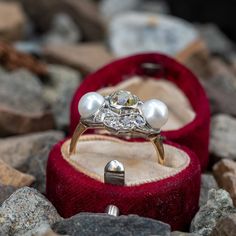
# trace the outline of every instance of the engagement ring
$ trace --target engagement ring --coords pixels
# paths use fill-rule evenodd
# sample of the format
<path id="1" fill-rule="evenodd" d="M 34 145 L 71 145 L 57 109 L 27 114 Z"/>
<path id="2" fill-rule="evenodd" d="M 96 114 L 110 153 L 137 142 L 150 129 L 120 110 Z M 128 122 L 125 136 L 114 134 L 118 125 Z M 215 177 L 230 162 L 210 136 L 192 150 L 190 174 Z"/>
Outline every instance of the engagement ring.
<path id="1" fill-rule="evenodd" d="M 76 150 L 76 146 L 80 136 L 88 129 L 104 128 L 113 134 L 119 136 L 142 137 L 152 142 L 156 151 L 159 164 L 164 164 L 164 150 L 162 138 L 160 134 L 161 128 L 168 120 L 168 108 L 164 103 L 156 99 L 153 99 L 143 102 L 139 98 L 128 91 L 121 90 L 104 97 L 98 93 L 94 92 L 90 92 L 81 97 L 78 107 L 81 118 L 79 123 L 76 128 L 72 137 L 70 145 L 70 154 L 74 154 Z"/>

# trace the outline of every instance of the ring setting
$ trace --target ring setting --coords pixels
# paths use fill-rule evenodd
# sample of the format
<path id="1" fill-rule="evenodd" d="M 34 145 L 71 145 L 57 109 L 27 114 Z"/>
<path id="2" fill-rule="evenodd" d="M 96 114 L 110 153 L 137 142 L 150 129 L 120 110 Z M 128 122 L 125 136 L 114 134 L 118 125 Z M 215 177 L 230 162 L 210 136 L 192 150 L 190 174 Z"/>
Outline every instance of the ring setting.
<path id="1" fill-rule="evenodd" d="M 89 128 L 104 128 L 113 134 L 118 136 L 143 137 L 150 140 L 154 145 L 159 156 L 159 163 L 164 164 L 164 150 L 160 134 L 161 128 L 168 120 L 168 108 L 164 103 L 156 99 L 152 99 L 144 102 L 140 100 L 137 96 L 128 91 L 120 90 L 104 97 L 98 93 L 94 92 L 90 92 L 84 95 L 79 101 L 78 108 L 81 118 L 72 138 L 70 148 L 70 153 L 74 153 L 75 151 L 77 141 L 82 134 Z"/>

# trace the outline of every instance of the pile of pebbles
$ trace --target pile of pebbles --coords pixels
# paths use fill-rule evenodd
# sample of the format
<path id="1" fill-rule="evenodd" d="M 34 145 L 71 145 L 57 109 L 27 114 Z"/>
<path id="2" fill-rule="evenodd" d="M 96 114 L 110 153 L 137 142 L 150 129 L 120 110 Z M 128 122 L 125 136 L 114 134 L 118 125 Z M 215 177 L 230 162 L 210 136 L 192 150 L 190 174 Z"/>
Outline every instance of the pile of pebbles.
<path id="1" fill-rule="evenodd" d="M 6 1 L 0 0 L 0 235 L 92 235 L 96 230 L 96 235 L 137 235 L 206 236 L 235 235 L 236 229 L 236 121 L 235 103 L 236 99 L 236 60 L 235 45 L 213 24 L 194 25 L 181 19 L 169 15 L 170 11 L 165 1 L 125 0 L 127 1 L 113 0 L 89 1 L 85 0 L 42 0 L 38 1 L 24 0 Z M 52 146 L 68 134 L 70 102 L 75 91 L 85 76 L 113 60 L 122 56 L 144 51 L 158 51 L 175 57 L 187 66 L 198 76 L 208 95 L 211 107 L 210 161 L 208 171 L 202 174 L 201 196 L 199 202 L 200 207 L 192 222 L 188 232 L 171 232 L 170 226 L 162 222 L 134 215 L 114 217 L 106 214 L 81 213 L 65 220 L 59 215 L 54 207 L 43 195 L 45 191 L 45 172 L 48 155 Z"/>

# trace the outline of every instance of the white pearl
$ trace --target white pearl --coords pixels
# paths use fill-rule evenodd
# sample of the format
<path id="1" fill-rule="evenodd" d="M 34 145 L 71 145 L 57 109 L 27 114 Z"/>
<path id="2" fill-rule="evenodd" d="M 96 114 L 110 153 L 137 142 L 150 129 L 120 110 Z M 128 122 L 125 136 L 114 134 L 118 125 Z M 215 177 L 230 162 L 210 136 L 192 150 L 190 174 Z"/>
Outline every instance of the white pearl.
<path id="1" fill-rule="evenodd" d="M 94 92 L 90 92 L 82 96 L 79 102 L 78 107 L 79 112 L 82 118 L 87 118 L 96 113 L 100 108 L 103 104 L 105 99 L 104 98 L 103 96 L 98 93 Z"/>
<path id="2" fill-rule="evenodd" d="M 159 129 L 167 122 L 168 118 L 168 109 L 166 105 L 162 102 L 156 99 L 152 99 L 145 102 L 144 103 L 141 107 L 141 110 L 146 120 L 150 126 L 154 129 Z"/>

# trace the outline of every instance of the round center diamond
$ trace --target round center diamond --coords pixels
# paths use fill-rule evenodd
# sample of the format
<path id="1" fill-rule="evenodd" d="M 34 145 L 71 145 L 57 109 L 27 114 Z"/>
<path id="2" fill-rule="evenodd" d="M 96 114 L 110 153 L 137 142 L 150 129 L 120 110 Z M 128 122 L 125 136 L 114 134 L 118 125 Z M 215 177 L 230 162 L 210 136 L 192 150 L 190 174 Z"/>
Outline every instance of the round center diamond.
<path id="1" fill-rule="evenodd" d="M 131 107 L 137 104 L 138 100 L 136 96 L 132 95 L 130 92 L 121 90 L 112 94 L 110 98 L 110 102 L 112 106 L 117 107 L 123 106 L 126 107 Z"/>

